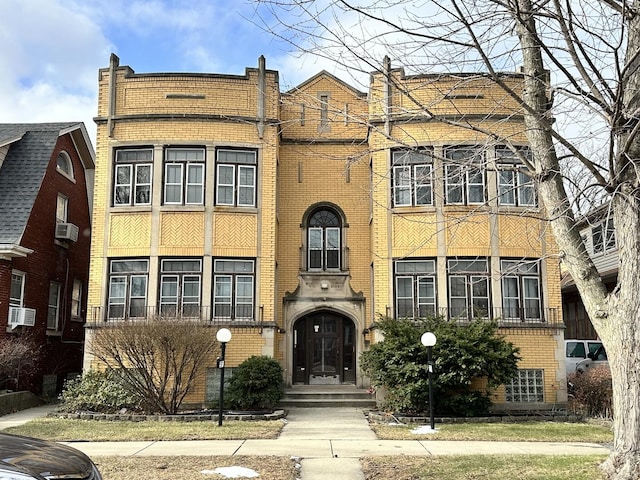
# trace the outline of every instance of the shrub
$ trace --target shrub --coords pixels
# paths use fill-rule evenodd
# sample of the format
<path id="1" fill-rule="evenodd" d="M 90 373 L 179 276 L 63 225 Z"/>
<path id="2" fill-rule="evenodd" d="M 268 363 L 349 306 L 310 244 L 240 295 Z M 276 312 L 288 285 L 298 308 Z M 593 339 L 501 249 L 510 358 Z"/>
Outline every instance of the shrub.
<path id="1" fill-rule="evenodd" d="M 591 417 L 603 417 L 610 418 L 612 415 L 612 383 L 610 369 L 606 366 L 598 366 L 584 373 L 573 373 L 568 375 L 569 407 L 578 413 Z"/>
<path id="2" fill-rule="evenodd" d="M 84 376 L 73 379 L 67 381 L 59 398 L 61 402 L 60 410 L 68 412 L 88 411 L 104 413 L 115 413 L 124 408 L 135 411 L 139 410 L 140 398 L 131 390 L 117 373 L 112 371 L 105 372 L 93 371 L 88 371 Z"/>
<path id="3" fill-rule="evenodd" d="M 283 371 L 279 363 L 271 357 L 265 356 L 252 356 L 241 363 L 235 370 L 230 380 L 226 391 L 230 405 L 234 408 L 245 410 L 270 409 L 274 407 L 284 394 Z"/>
<path id="4" fill-rule="evenodd" d="M 110 370 L 117 370 L 133 391 L 142 399 L 142 407 L 146 413 L 176 414 L 185 397 L 194 387 L 198 375 L 211 358 L 218 345 L 215 336 L 215 332 L 207 323 L 171 318 L 158 317 L 140 321 L 119 323 L 97 329 L 91 342 L 91 347 L 95 356 Z"/>
<path id="5" fill-rule="evenodd" d="M 419 341 L 423 333 L 429 331 L 436 335 L 438 343 L 433 347 L 434 375 L 434 409 L 437 413 L 468 416 L 486 413 L 490 405 L 489 391 L 472 390 L 471 386 L 474 380 L 483 379 L 489 390 L 509 381 L 517 373 L 518 349 L 497 333 L 497 324 L 493 321 L 478 319 L 465 324 L 457 324 L 442 318 L 435 318 L 416 320 L 382 318 L 376 326 L 384 332 L 384 339 L 361 354 L 361 365 L 375 387 L 385 387 L 387 395 L 383 408 L 404 413 L 424 413 L 428 407 L 428 373 L 427 350 Z"/>

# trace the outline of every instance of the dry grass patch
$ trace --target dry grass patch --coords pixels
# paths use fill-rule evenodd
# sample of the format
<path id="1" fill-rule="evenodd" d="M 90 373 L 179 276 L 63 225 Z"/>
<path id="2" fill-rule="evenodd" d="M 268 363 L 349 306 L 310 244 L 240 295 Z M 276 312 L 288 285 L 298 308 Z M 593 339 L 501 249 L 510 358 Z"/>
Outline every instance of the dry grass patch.
<path id="1" fill-rule="evenodd" d="M 104 480 L 138 480 L 146 478 L 156 480 L 189 480 L 222 479 L 220 475 L 208 473 L 203 475 L 202 471 L 212 471 L 219 467 L 243 467 L 251 469 L 257 472 L 260 480 L 294 480 L 298 477 L 294 461 L 286 457 L 268 456 L 231 456 L 216 456 L 204 457 L 192 456 L 156 457 L 131 457 L 97 456 L 93 458 L 101 472 Z"/>
<path id="2" fill-rule="evenodd" d="M 475 455 L 471 456 L 447 456 L 425 457 L 406 456 L 398 457 L 366 457 L 362 459 L 363 472 L 366 480 L 381 480 L 385 479 L 406 480 L 501 480 L 510 478 L 521 480 L 598 480 L 602 478 L 599 465 L 606 457 L 602 456 L 563 456 L 525 455 L 516 456 L 498 455 Z"/>
<path id="3" fill-rule="evenodd" d="M 479 441 L 537 441 L 607 443 L 613 441 L 613 435 L 610 425 L 587 423 L 538 422 L 526 422 L 522 423 L 492 423 L 436 424 L 437 433 L 419 434 L 410 433 L 418 425 L 386 425 L 370 424 L 379 439 L 392 440 L 436 440 Z"/>
<path id="4" fill-rule="evenodd" d="M 278 420 L 268 421 L 225 421 L 221 427 L 215 422 L 204 421 L 180 422 L 144 421 L 139 422 L 123 421 L 72 420 L 67 419 L 45 418 L 31 421 L 23 425 L 9 428 L 6 432 L 57 441 L 158 441 L 181 440 L 233 440 L 256 439 L 276 439 L 284 426 L 284 422 Z"/>

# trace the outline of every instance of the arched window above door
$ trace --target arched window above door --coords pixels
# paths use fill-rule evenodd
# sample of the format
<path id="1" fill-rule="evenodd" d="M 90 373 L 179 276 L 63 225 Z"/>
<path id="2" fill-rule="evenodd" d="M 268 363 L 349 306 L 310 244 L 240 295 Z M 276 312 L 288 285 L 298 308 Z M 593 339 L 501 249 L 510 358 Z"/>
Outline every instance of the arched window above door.
<path id="1" fill-rule="evenodd" d="M 327 207 L 322 207 L 315 210 L 308 216 L 307 227 L 307 269 L 311 271 L 316 270 L 321 271 L 341 269 L 342 235 L 342 223 L 340 215 L 332 209 Z"/>

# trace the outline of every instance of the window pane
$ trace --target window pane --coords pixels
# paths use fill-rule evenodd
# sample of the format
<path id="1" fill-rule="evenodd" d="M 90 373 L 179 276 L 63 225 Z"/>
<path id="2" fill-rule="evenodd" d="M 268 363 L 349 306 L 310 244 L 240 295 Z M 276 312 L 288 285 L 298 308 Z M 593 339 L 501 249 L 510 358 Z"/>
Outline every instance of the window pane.
<path id="1" fill-rule="evenodd" d="M 238 182 L 238 205 L 249 206 L 253 206 L 255 203 L 255 167 L 248 167 L 238 166 L 238 173 L 239 177 Z"/>
<path id="2" fill-rule="evenodd" d="M 411 171 L 410 167 L 396 167 L 393 169 L 394 177 L 394 205 L 399 206 L 411 205 Z"/>
<path id="3" fill-rule="evenodd" d="M 309 248 L 314 249 L 322 249 L 322 228 L 309 228 Z"/>
<path id="4" fill-rule="evenodd" d="M 131 181 L 132 167 L 129 165 L 116 165 L 116 177 L 115 184 L 114 205 L 126 205 L 130 204 L 131 198 Z"/>
<path id="5" fill-rule="evenodd" d="M 165 187 L 165 203 L 182 203 L 182 164 L 166 164 Z"/>
<path id="6" fill-rule="evenodd" d="M 498 172 L 499 178 L 499 198 L 500 204 L 505 205 L 515 205 L 514 175 L 514 171 L 507 171 L 503 170 Z"/>
<path id="7" fill-rule="evenodd" d="M 235 170 L 233 166 L 223 165 L 218 165 L 217 188 L 217 203 L 225 205 L 234 205 L 234 190 L 235 186 L 234 179 L 234 172 Z"/>
<path id="8" fill-rule="evenodd" d="M 204 180 L 203 181 L 204 171 L 204 165 L 200 164 L 189 164 L 187 168 L 187 188 L 186 203 L 191 204 L 202 204 L 203 200 Z"/>
<path id="9" fill-rule="evenodd" d="M 420 165 L 414 167 L 415 195 L 415 199 L 416 205 L 428 205 L 432 204 L 431 172 L 431 165 Z"/>
<path id="10" fill-rule="evenodd" d="M 24 276 L 20 274 L 12 274 L 11 279 L 10 302 L 10 306 L 22 306 L 23 286 Z"/>

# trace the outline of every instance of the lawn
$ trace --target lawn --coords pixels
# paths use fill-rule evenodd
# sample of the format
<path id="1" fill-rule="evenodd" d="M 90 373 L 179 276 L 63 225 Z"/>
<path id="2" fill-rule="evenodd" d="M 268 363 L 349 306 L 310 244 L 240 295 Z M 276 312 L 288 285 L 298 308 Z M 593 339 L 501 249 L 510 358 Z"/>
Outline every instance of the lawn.
<path id="1" fill-rule="evenodd" d="M 421 457 L 403 456 L 368 456 L 361 459 L 365 480 L 391 479 L 400 480 L 503 480 L 508 477 L 523 480 L 596 480 L 601 478 L 598 466 L 606 457 L 597 455 L 586 456 L 502 455 L 470 455 Z M 230 439 L 276 439 L 284 425 L 283 421 L 227 421 L 220 427 L 214 422 L 161 422 L 153 421 L 131 422 L 120 421 L 115 422 L 45 418 L 31 421 L 21 426 L 7 429 L 9 432 L 60 441 L 128 441 Z M 257 471 L 261 480 L 294 480 L 300 476 L 295 461 L 287 457 L 267 456 L 148 457 L 138 456 L 131 457 L 95 456 L 95 460 L 103 474 L 104 480 L 138 480 L 142 478 L 194 480 L 222 477 L 213 473 L 216 468 L 231 466 L 243 467 Z M 437 424 L 438 433 L 417 436 L 409 431 L 415 426 L 371 425 L 380 439 L 514 441 L 538 441 L 607 443 L 612 441 L 611 427 L 605 424 L 540 422 L 525 423 Z"/>
<path id="2" fill-rule="evenodd" d="M 406 480 L 503 480 L 507 479 L 530 480 L 600 480 L 602 476 L 598 465 L 607 457 L 603 456 L 576 456 L 520 455 L 516 457 L 505 455 L 472 455 L 468 456 L 455 456 L 417 457 L 413 456 L 393 457 L 366 457 L 361 459 L 365 480 L 381 479 Z"/>
<path id="3" fill-rule="evenodd" d="M 6 429 L 10 433 L 36 437 L 56 441 L 158 441 L 181 440 L 213 440 L 276 439 L 284 426 L 284 421 L 279 420 L 267 421 L 225 421 L 221 427 L 211 421 L 175 422 L 145 421 L 136 422 L 128 421 L 116 421 L 76 420 L 52 418 L 34 419 L 23 425 Z"/>
<path id="4" fill-rule="evenodd" d="M 420 434 L 415 434 L 411 432 L 417 426 L 372 424 L 371 427 L 379 439 L 392 440 L 449 440 L 460 441 L 464 440 L 473 441 L 537 441 L 607 443 L 613 441 L 613 434 L 610 426 L 606 424 L 586 423 L 542 422 L 523 422 L 521 423 L 476 423 L 454 424 L 436 424 L 436 433 Z"/>

